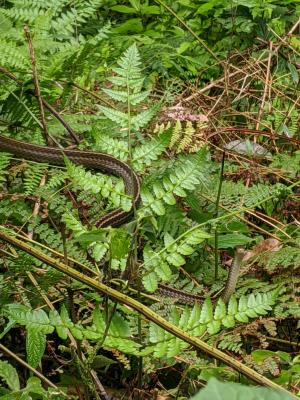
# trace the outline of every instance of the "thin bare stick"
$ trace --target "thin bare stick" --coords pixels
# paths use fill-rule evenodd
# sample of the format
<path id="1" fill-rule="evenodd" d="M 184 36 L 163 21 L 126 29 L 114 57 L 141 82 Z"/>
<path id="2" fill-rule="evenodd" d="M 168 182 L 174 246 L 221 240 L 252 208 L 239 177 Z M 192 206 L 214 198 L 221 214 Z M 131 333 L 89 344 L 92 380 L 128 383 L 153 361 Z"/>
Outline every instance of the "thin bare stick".
<path id="1" fill-rule="evenodd" d="M 47 101 L 42 98 L 42 102 L 46 109 L 47 108 L 54 116 L 65 128 L 73 139 L 76 144 L 78 144 L 80 143 L 80 139 L 79 138 L 71 127 L 65 120 Z"/>
<path id="2" fill-rule="evenodd" d="M 245 71 L 238 69 L 233 65 L 231 63 L 230 67 L 234 68 L 236 70 L 233 72 L 229 73 L 226 77 L 224 76 L 215 80 L 204 87 L 198 90 L 186 98 L 180 100 L 180 104 L 182 102 L 188 102 L 192 100 L 198 96 L 198 95 L 206 92 L 212 88 L 217 86 L 219 83 L 223 83 L 227 77 L 227 79 L 229 79 L 234 77 L 242 73 L 245 73 Z M 299 19 L 289 31 L 285 36 L 286 37 L 287 37 L 293 33 L 297 28 L 300 24 L 300 17 Z M 274 52 L 276 52 L 282 47 L 285 42 L 281 39 L 279 43 L 275 48 L 274 46 Z M 253 65 L 257 65 L 261 62 L 266 62 L 269 58 L 265 58 L 262 60 L 259 59 L 255 61 Z M 223 62 L 222 60 L 221 63 Z"/>
<path id="3" fill-rule="evenodd" d="M 269 54 L 267 66 L 267 71 L 266 76 L 264 89 L 261 103 L 260 108 L 258 114 L 257 121 L 255 129 L 259 130 L 260 122 L 261 121 L 264 111 L 265 102 L 267 95 L 269 86 L 271 88 L 270 74 L 270 70 L 272 57 L 272 51 L 273 45 L 272 41 L 270 41 L 269 46 Z M 256 135 L 254 138 L 256 139 Z"/>
<path id="4" fill-rule="evenodd" d="M 35 94 L 37 98 L 39 106 L 41 118 L 41 122 L 43 127 L 44 135 L 47 145 L 51 144 L 51 139 L 50 141 L 48 129 L 45 116 L 43 102 L 41 96 L 39 84 L 38 75 L 36 64 L 35 53 L 29 28 L 27 24 L 24 27 L 25 36 L 28 42 L 29 50 L 31 59 L 32 67 L 32 72 L 33 80 L 35 88 Z"/>
<path id="5" fill-rule="evenodd" d="M 58 387 L 54 384 L 38 371 L 32 367 L 27 363 L 19 357 L 14 353 L 12 352 L 6 347 L 2 344 L 0 344 L 0 350 L 1 350 L 8 355 L 14 359 L 20 364 L 31 371 L 34 374 L 49 386 L 53 388 L 58 389 Z"/>

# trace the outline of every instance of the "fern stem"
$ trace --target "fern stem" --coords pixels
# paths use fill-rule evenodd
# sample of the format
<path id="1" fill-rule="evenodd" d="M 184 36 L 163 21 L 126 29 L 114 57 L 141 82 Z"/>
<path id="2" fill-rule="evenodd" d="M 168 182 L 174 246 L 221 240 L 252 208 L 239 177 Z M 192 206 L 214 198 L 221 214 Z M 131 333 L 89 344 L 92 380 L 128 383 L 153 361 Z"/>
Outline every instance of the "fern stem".
<path id="1" fill-rule="evenodd" d="M 0 233 L 0 239 L 13 245 L 60 271 L 80 282 L 85 284 L 93 289 L 109 296 L 116 301 L 124 304 L 132 308 L 168 332 L 179 338 L 216 359 L 226 364 L 244 375 L 258 384 L 281 390 L 292 396 L 292 394 L 267 378 L 233 358 L 196 337 L 191 336 L 176 326 L 170 323 L 146 306 L 124 294 L 116 290 L 105 285 L 97 280 L 89 277 L 66 265 L 25 243 L 6 233 L 6 228 L 2 226 Z"/>

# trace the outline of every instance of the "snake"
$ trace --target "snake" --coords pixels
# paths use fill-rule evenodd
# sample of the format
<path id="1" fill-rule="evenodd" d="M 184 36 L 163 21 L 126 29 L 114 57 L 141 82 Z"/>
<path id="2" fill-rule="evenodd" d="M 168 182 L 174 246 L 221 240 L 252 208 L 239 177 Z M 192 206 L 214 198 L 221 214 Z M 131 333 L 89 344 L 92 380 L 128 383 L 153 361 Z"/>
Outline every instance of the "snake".
<path id="1" fill-rule="evenodd" d="M 97 152 L 65 149 L 60 149 L 52 147 L 48 147 L 28 143 L 10 138 L 0 135 L 0 151 L 12 153 L 17 157 L 24 158 L 28 160 L 39 162 L 43 162 L 59 166 L 65 166 L 65 156 L 75 164 L 80 165 L 114 175 L 123 179 L 125 187 L 125 193 L 133 199 L 130 211 L 125 211 L 121 208 L 116 209 L 101 217 L 95 224 L 97 228 L 102 228 L 110 226 L 118 226 L 126 222 L 131 219 L 133 212 L 138 206 L 140 199 L 140 185 L 138 176 L 130 166 L 116 158 L 107 154 Z"/>
<path id="2" fill-rule="evenodd" d="M 65 166 L 65 156 L 75 164 L 114 175 L 123 179 L 125 188 L 125 193 L 132 198 L 131 210 L 126 211 L 121 208 L 113 210 L 101 217 L 95 224 L 97 228 L 104 228 L 109 226 L 116 227 L 132 219 L 135 210 L 138 206 L 140 202 L 140 182 L 138 177 L 134 170 L 126 163 L 114 157 L 104 153 L 83 150 L 63 149 L 47 146 L 42 146 L 21 141 L 8 137 L 0 135 L 0 152 L 7 152 L 12 154 L 17 157 L 37 162 L 43 162 L 58 166 Z M 242 252 L 238 248 L 228 275 L 224 290 L 221 296 L 226 303 L 235 290 L 236 285 L 242 260 Z M 199 296 L 168 287 L 164 285 L 160 285 L 158 293 L 177 298 L 184 303 L 191 303 L 199 300 Z"/>

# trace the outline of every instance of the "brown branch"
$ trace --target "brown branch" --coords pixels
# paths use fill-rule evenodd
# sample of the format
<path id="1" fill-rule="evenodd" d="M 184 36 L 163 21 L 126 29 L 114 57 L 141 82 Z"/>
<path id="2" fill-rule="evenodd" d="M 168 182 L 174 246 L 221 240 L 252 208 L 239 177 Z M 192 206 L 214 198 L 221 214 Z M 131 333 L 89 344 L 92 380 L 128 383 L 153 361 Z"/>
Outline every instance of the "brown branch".
<path id="1" fill-rule="evenodd" d="M 227 65 L 236 70 L 232 72 L 227 75 L 217 79 L 211 82 L 207 85 L 184 99 L 181 99 L 179 103 L 185 102 L 189 102 L 195 98 L 200 94 L 202 94 L 206 92 L 220 83 L 224 83 L 225 80 L 228 79 L 232 78 L 242 73 L 243 73 L 247 72 L 245 70 L 237 69 L 237 67 L 232 64 Z M 285 36 L 285 38 L 291 35 L 297 28 L 300 24 L 300 17 L 297 21 Z M 286 44 L 284 40 L 280 38 L 280 42 L 274 48 L 274 53 L 278 52 L 283 45 Z M 253 64 L 253 66 L 257 65 L 262 62 L 267 62 L 269 58 L 265 58 L 262 60 L 256 60 Z M 224 63 L 224 61 L 220 61 L 220 63 Z"/>
<path id="2" fill-rule="evenodd" d="M 40 98 L 42 102 L 44 107 L 58 120 L 60 121 L 60 122 L 65 128 L 73 139 L 76 144 L 80 144 L 80 140 L 73 129 L 71 127 L 64 119 L 54 108 L 53 106 L 49 104 L 46 100 L 45 101 L 41 95 L 40 94 Z M 18 80 L 16 76 L 5 68 L 4 67 L 0 67 L 0 72 L 2 73 L 17 83 L 17 84 L 22 85 L 25 83 L 20 80 Z M 37 98 L 38 98 L 35 92 L 29 91 L 29 93 Z"/>
<path id="3" fill-rule="evenodd" d="M 259 130 L 260 122 L 261 120 L 264 112 L 264 108 L 265 102 L 267 95 L 269 86 L 271 89 L 270 76 L 270 67 L 271 69 L 272 52 L 273 44 L 270 40 L 269 47 L 269 54 L 267 66 L 267 71 L 266 76 L 264 89 L 262 99 L 260 108 L 258 113 L 256 127 L 255 129 Z"/>
<path id="4" fill-rule="evenodd" d="M 37 98 L 39 106 L 41 118 L 41 122 L 43 127 L 44 135 L 47 144 L 50 145 L 52 141 L 50 139 L 49 133 L 46 121 L 43 103 L 41 96 L 40 88 L 39 84 L 38 75 L 36 64 L 35 52 L 34 49 L 30 32 L 28 25 L 25 25 L 24 28 L 25 36 L 28 42 L 29 50 L 31 59 L 32 67 L 32 72 L 33 80 L 35 88 L 35 94 Z"/>

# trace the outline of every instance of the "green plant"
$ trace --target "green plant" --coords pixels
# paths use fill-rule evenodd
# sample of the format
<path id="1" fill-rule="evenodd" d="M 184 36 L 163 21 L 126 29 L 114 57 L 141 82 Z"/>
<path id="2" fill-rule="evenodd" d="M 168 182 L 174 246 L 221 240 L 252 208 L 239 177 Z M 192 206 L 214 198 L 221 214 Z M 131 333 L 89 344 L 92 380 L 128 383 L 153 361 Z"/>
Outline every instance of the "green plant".
<path id="1" fill-rule="evenodd" d="M 79 148 L 108 153 L 130 164 L 141 177 L 141 203 L 130 223 L 119 228 L 93 229 L 99 217 L 115 207 L 130 208 L 131 200 L 124 192 L 123 183 L 114 177 L 93 173 L 67 160 L 63 168 L 17 160 L 7 154 L 0 154 L 0 221 L 22 236 L 34 237 L 33 245 L 98 281 L 114 285 L 139 303 L 143 302 L 183 332 L 239 355 L 244 362 L 256 367 L 246 355 L 283 338 L 287 343 L 286 331 L 292 332 L 289 341 L 296 343 L 295 331 L 299 292 L 299 256 L 296 207 L 299 153 L 294 150 L 297 145 L 298 101 L 295 87 L 298 83 L 297 57 L 300 47 L 295 35 L 287 33 L 297 19 L 299 8 L 296 2 L 271 0 L 267 3 L 236 1 L 230 5 L 215 0 L 202 5 L 194 1 L 99 1 L 13 1 L 1 5 L 0 92 L 0 132 L 21 140 L 46 145 L 41 129 L 40 113 L 34 93 L 28 46 L 23 34 L 24 22 L 30 25 L 43 98 L 55 107 L 80 138 Z M 79 396 L 96 397 L 95 380 L 90 373 L 92 366 L 100 378 L 112 377 L 132 387 L 132 376 L 145 374 L 137 385 L 140 389 L 162 371 L 181 370 L 181 383 L 171 392 L 184 397 L 210 375 L 236 380 L 238 375 L 222 364 L 216 367 L 204 354 L 196 354 L 186 342 L 138 315 L 138 311 L 113 302 L 81 281 L 66 278 L 66 271 L 57 271 L 23 251 L 0 243 L 1 340 L 12 348 L 17 337 L 15 352 L 26 353 L 28 363 L 35 367 L 41 362 L 45 374 L 64 387 L 64 382 L 83 381 Z M 219 297 L 236 246 L 244 246 L 248 257 L 257 245 L 265 245 L 268 236 L 282 243 L 282 248 L 264 250 L 243 264 L 235 295 L 226 306 Z M 7 386 L 5 396 L 23 397 L 60 398 L 52 388 L 47 392 L 21 370 L 8 367 L 9 376 L 0 373 Z M 160 299 L 156 290 L 161 283 L 202 296 L 205 303 L 182 307 L 170 299 Z M 72 140 L 56 119 L 46 111 L 46 122 L 54 141 L 69 145 Z M 283 369 L 280 384 L 294 391 L 297 377 L 297 360 L 289 359 Z M 220 153 L 224 148 L 226 152 L 223 181 L 217 218 L 215 212 L 219 185 Z M 241 131 L 215 133 L 225 125 L 239 126 Z M 107 358 L 104 371 L 96 362 L 102 356 Z M 247 127 L 263 129 L 258 135 L 247 132 Z M 215 281 L 213 267 L 217 264 L 220 270 L 219 279 Z M 271 368 L 277 369 L 277 358 L 273 355 Z M 116 373 L 118 366 L 126 366 L 126 372 Z M 17 380 L 29 383 L 21 390 Z M 242 145 L 241 149 L 229 148 L 232 143 Z M 218 231 L 217 245 L 212 236 Z M 265 150 L 258 155 L 256 148 Z"/>
<path id="2" fill-rule="evenodd" d="M 252 388 L 235 383 L 227 383 L 219 382 L 213 378 L 208 382 L 208 385 L 196 395 L 191 398 L 191 400 L 209 400 L 213 395 L 215 399 L 233 399 L 240 400 L 244 399 L 253 398 L 253 400 L 273 399 L 284 400 L 288 400 L 294 398 L 287 394 L 276 391 L 270 389 L 262 388 Z"/>

